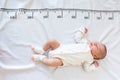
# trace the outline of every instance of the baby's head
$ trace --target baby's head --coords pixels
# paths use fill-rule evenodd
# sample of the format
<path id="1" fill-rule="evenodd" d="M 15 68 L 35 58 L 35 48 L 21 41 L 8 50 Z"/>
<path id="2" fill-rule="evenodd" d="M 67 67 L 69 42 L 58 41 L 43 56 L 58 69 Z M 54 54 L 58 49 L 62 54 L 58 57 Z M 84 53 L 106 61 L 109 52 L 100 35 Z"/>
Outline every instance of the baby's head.
<path id="1" fill-rule="evenodd" d="M 107 49 L 105 45 L 99 42 L 90 42 L 89 45 L 91 49 L 91 53 L 95 60 L 96 59 L 99 60 L 97 59 L 101 59 L 105 58 L 105 57 L 107 53 Z"/>

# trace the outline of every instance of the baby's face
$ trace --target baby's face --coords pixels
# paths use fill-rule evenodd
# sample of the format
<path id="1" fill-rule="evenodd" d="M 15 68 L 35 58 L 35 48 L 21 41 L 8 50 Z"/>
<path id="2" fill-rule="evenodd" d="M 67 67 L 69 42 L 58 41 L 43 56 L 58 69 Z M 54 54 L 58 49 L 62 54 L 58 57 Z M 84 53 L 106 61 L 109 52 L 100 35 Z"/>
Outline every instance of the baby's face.
<path id="1" fill-rule="evenodd" d="M 95 58 L 99 58 L 99 54 L 101 53 L 105 53 L 105 48 L 104 44 L 103 44 L 99 42 L 90 42 L 89 45 L 91 49 L 92 56 Z"/>

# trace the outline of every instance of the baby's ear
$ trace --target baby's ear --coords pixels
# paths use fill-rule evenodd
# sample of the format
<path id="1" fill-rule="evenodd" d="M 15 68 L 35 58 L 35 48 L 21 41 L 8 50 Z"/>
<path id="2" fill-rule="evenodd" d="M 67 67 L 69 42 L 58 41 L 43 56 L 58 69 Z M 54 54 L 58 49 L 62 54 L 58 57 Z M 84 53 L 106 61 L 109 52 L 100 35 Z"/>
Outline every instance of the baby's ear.
<path id="1" fill-rule="evenodd" d="M 95 58 L 97 58 L 97 56 L 95 55 L 92 56 Z"/>

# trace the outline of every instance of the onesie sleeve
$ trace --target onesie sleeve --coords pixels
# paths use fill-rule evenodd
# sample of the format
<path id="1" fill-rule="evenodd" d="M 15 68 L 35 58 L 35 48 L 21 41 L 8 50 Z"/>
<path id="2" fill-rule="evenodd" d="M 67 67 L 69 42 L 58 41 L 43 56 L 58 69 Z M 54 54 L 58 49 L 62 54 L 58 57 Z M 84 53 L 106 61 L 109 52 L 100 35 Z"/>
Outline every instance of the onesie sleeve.
<path id="1" fill-rule="evenodd" d="M 76 44 L 77 43 L 81 43 L 79 42 L 84 41 L 83 38 L 84 40 L 85 32 L 85 27 L 81 27 L 75 32 L 75 36 L 74 36 Z"/>
<path id="2" fill-rule="evenodd" d="M 94 67 L 96 66 L 92 63 L 86 62 L 83 64 L 83 69 L 87 72 L 94 71 L 98 69 L 98 67 Z"/>

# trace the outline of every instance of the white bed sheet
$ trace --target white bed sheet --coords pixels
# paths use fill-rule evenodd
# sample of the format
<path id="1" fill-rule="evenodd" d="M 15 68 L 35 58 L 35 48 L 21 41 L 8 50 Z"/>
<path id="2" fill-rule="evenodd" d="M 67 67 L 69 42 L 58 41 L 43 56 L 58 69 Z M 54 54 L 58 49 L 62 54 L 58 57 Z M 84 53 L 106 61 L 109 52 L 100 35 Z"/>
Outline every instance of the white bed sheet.
<path id="1" fill-rule="evenodd" d="M 20 14 L 17 19 L 13 20 L 8 18 L 9 17 L 5 14 L 0 13 L 0 80 L 74 80 L 94 80 L 119 80 L 120 78 L 120 73 L 119 69 L 120 63 L 120 44 L 120 36 L 119 38 L 120 32 L 120 16 L 119 14 L 115 14 L 114 20 L 110 20 L 106 19 L 110 16 L 103 15 L 103 19 L 101 20 L 97 20 L 94 15 L 91 15 L 90 19 L 86 20 L 83 18 L 84 14 L 79 14 L 78 18 L 76 19 L 71 19 L 70 15 L 67 15 L 67 13 L 63 13 L 65 14 L 63 19 L 57 19 L 55 14 L 51 13 L 48 19 L 43 19 L 42 14 L 41 16 L 37 13 L 35 14 L 34 19 L 28 19 L 27 20 L 26 15 L 21 16 Z M 31 55 L 34 54 L 31 49 L 31 45 L 36 45 L 41 46 L 49 39 L 53 38 L 58 40 L 59 42 L 67 44 L 70 43 L 74 43 L 73 34 L 74 34 L 74 30 L 80 27 L 81 26 L 85 26 L 89 29 L 88 36 L 89 40 L 100 41 L 106 44 L 108 49 L 108 53 L 106 59 L 99 61 L 100 65 L 100 66 L 99 70 L 92 72 L 84 72 L 80 66 L 72 67 L 64 67 L 54 68 L 46 66 L 40 63 L 36 64 L 35 63 L 31 61 Z M 115 10 L 120 10 L 120 1 L 118 0 L 1 0 L 0 3 L 0 7 L 9 8 L 67 8 L 90 9 Z"/>

